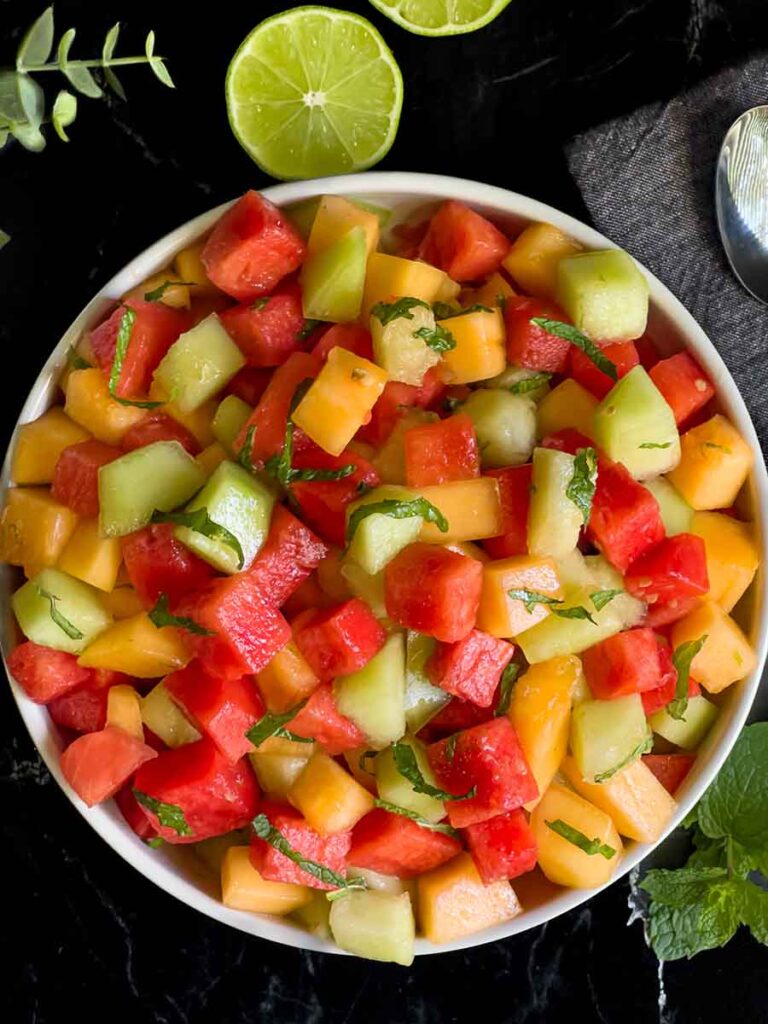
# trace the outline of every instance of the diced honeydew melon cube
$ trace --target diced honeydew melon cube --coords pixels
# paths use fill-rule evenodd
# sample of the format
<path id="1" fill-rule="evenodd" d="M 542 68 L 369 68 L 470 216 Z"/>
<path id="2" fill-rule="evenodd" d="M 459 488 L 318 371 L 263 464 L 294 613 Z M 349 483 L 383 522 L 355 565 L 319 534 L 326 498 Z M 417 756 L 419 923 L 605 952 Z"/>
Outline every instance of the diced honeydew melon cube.
<path id="1" fill-rule="evenodd" d="M 308 758 L 300 756 L 287 756 L 269 753 L 262 753 L 257 750 L 250 753 L 249 757 L 251 764 L 260 786 L 265 795 L 274 800 L 286 801 L 288 793 L 308 763 Z"/>
<path id="2" fill-rule="evenodd" d="M 385 619 L 387 615 L 385 597 L 384 570 L 374 574 L 368 573 L 352 559 L 345 557 L 341 565 L 341 574 L 355 596 L 366 602 L 375 616 L 380 619 Z"/>
<path id="3" fill-rule="evenodd" d="M 154 510 L 171 511 L 189 499 L 205 483 L 205 473 L 194 458 L 177 441 L 161 441 L 132 451 L 99 468 L 99 482 L 100 526 L 102 534 L 109 536 L 122 536 L 135 531 L 149 523 Z"/>
<path id="4" fill-rule="evenodd" d="M 350 877 L 361 878 L 366 884 L 368 889 L 398 895 L 411 892 L 413 883 L 392 875 L 386 875 L 369 869 L 351 866 L 348 873 Z"/>
<path id="5" fill-rule="evenodd" d="M 205 508 L 210 519 L 230 532 L 239 541 L 243 556 L 243 564 L 239 565 L 239 557 L 235 549 L 221 540 L 208 537 L 185 526 L 176 526 L 175 535 L 184 545 L 222 572 L 230 574 L 248 568 L 265 541 L 269 528 L 275 497 L 268 487 L 242 467 L 226 460 L 218 466 L 202 489 L 185 508 L 186 512 Z"/>
<path id="6" fill-rule="evenodd" d="M 141 714 L 143 723 L 169 747 L 173 748 L 197 741 L 202 737 L 193 724 L 188 720 L 180 708 L 174 701 L 161 680 L 141 701 Z"/>
<path id="7" fill-rule="evenodd" d="M 598 589 L 623 589 L 623 579 L 621 575 L 603 555 L 589 555 L 584 557 L 584 565 L 589 577 L 590 581 L 594 583 Z"/>
<path id="8" fill-rule="evenodd" d="M 692 508 L 672 484 L 663 477 L 659 477 L 645 481 L 645 486 L 657 500 L 666 534 L 669 537 L 690 531 L 694 513 Z"/>
<path id="9" fill-rule="evenodd" d="M 396 766 L 392 749 L 388 748 L 377 755 L 375 762 L 375 771 L 379 795 L 381 799 L 414 812 L 433 823 L 441 821 L 446 815 L 444 804 L 439 800 L 424 793 L 417 793 L 410 781 L 400 773 Z M 437 782 L 428 762 L 424 745 L 415 737 L 408 735 L 399 741 L 413 748 L 417 764 L 425 781 L 436 788 Z"/>
<path id="10" fill-rule="evenodd" d="M 350 675 L 337 679 L 334 684 L 334 696 L 339 712 L 353 721 L 366 736 L 374 747 L 381 748 L 399 739 L 405 731 L 404 695 L 405 691 L 405 647 L 402 633 L 391 634 L 383 647 L 362 669 Z"/>
<path id="11" fill-rule="evenodd" d="M 49 568 L 43 570 L 29 580 L 15 592 L 12 598 L 12 607 L 20 629 L 27 638 L 37 644 L 73 654 L 80 654 L 94 638 L 111 624 L 112 618 L 102 602 L 100 594 L 95 588 L 57 569 Z M 54 620 L 54 615 L 60 616 L 72 627 L 68 631 Z M 69 636 L 68 632 L 81 635 Z"/>
<path id="12" fill-rule="evenodd" d="M 416 333 L 421 330 L 433 331 L 437 328 L 433 311 L 427 305 L 413 305 L 407 314 L 383 323 L 373 308 L 370 318 L 370 328 L 373 344 L 374 357 L 377 364 L 387 371 L 391 380 L 419 386 L 426 372 L 441 361 L 441 354 L 428 346 L 424 338 Z"/>
<path id="13" fill-rule="evenodd" d="M 194 411 L 219 392 L 245 364 L 245 357 L 224 328 L 217 314 L 212 313 L 178 338 L 168 351 L 154 373 L 154 379 L 171 397 L 181 411 L 185 413 Z"/>
<path id="14" fill-rule="evenodd" d="M 333 322 L 346 322 L 355 320 L 359 316 L 365 279 L 368 252 L 365 231 L 360 227 L 354 227 L 330 246 L 312 255 L 305 260 L 300 273 L 304 317 Z"/>
<path id="15" fill-rule="evenodd" d="M 415 734 L 450 701 L 450 697 L 448 693 L 430 682 L 425 669 L 426 663 L 435 649 L 436 643 L 435 638 L 409 630 L 406 636 L 406 665 L 405 714 L 408 729 Z"/>
<path id="16" fill-rule="evenodd" d="M 618 249 L 582 252 L 565 258 L 558 263 L 556 295 L 557 302 L 577 328 L 594 340 L 632 340 L 641 336 L 646 328 L 648 309 L 648 283 L 630 255 Z"/>
<path id="17" fill-rule="evenodd" d="M 332 245 L 354 227 L 361 227 L 365 234 L 368 256 L 378 247 L 380 226 L 378 217 L 370 211 L 365 210 L 345 197 L 334 195 L 324 195 L 320 197 L 307 242 L 307 250 L 310 257 Z"/>
<path id="18" fill-rule="evenodd" d="M 719 713 L 717 707 L 701 694 L 688 698 L 687 706 L 682 719 L 675 719 L 668 712 L 666 706 L 653 714 L 649 720 L 652 730 L 670 743 L 685 750 L 692 750 L 698 747 L 710 730 Z"/>
<path id="19" fill-rule="evenodd" d="M 608 773 L 612 773 L 648 751 L 651 736 L 640 695 L 636 693 L 610 700 L 594 700 L 581 702 L 573 710 L 571 724 L 570 746 L 582 777 L 591 782 L 600 782 Z"/>
<path id="20" fill-rule="evenodd" d="M 232 454 L 234 442 L 252 411 L 250 406 L 236 395 L 228 395 L 218 404 L 212 425 L 213 433 L 216 439 Z"/>
<path id="21" fill-rule="evenodd" d="M 583 521 L 582 512 L 567 493 L 576 469 L 576 461 L 574 456 L 552 449 L 536 448 L 533 453 L 533 465 L 527 537 L 529 554 L 562 559 L 576 549 Z"/>
<path id="22" fill-rule="evenodd" d="M 383 484 L 403 485 L 405 481 L 405 463 L 404 436 L 406 431 L 414 427 L 439 421 L 439 416 L 435 413 L 429 412 L 417 407 L 405 409 L 387 439 L 373 458 L 373 462 Z"/>
<path id="23" fill-rule="evenodd" d="M 414 955 L 415 924 L 410 898 L 406 892 L 400 895 L 373 891 L 353 891 L 332 903 L 330 913 L 330 928 L 336 943 L 344 950 L 367 959 L 397 963 L 408 967 L 413 961 Z"/>
<path id="24" fill-rule="evenodd" d="M 478 385 L 483 388 L 509 390 L 522 383 L 521 382 L 535 379 L 542 381 L 536 388 L 519 393 L 533 402 L 538 402 L 549 393 L 550 387 L 547 379 L 550 375 L 531 369 L 512 364 L 495 377 Z"/>
<path id="25" fill-rule="evenodd" d="M 331 904 L 327 898 L 326 892 L 314 889 L 309 889 L 310 897 L 307 902 L 292 912 L 290 916 L 306 930 L 320 938 L 325 939 L 330 938 L 330 928 L 329 921 Z"/>
<path id="26" fill-rule="evenodd" d="M 503 389 L 481 388 L 471 393 L 462 406 L 462 411 L 468 414 L 474 423 L 483 466 L 489 468 L 522 465 L 528 461 L 535 445 L 536 435 L 536 420 L 535 405 L 529 396 L 514 395 Z"/>
<path id="27" fill-rule="evenodd" d="M 403 549 L 418 539 L 423 523 L 423 518 L 418 516 L 396 519 L 384 513 L 372 513 L 360 521 L 348 548 L 347 557 L 355 562 L 371 575 L 378 573 Z M 405 488 L 388 485 L 375 488 L 358 501 L 348 505 L 347 524 L 356 509 L 362 506 L 387 500 L 409 501 L 415 497 L 414 493 Z"/>
<path id="28" fill-rule="evenodd" d="M 670 471 L 679 463 L 681 451 L 679 436 L 673 412 L 643 367 L 637 365 L 615 385 L 594 412 L 594 440 L 612 460 L 622 463 L 637 480 L 646 480 Z"/>

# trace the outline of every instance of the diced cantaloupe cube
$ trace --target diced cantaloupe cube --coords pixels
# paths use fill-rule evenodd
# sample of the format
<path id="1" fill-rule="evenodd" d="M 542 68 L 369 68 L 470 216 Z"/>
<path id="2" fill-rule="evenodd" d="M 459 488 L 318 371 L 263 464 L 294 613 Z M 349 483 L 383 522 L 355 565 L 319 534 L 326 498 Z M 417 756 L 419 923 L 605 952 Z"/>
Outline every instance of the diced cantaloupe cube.
<path id="1" fill-rule="evenodd" d="M 527 226 L 515 240 L 502 265 L 526 294 L 546 299 L 552 299 L 555 295 L 557 280 L 557 266 L 561 259 L 581 251 L 582 246 L 553 225 L 545 223 L 534 223 Z"/>
<path id="2" fill-rule="evenodd" d="M 213 399 L 205 402 L 192 411 L 184 411 L 180 409 L 178 404 L 170 399 L 168 393 L 158 381 L 153 380 L 149 392 L 150 398 L 154 401 L 160 401 L 164 403 L 160 411 L 170 416 L 191 432 L 203 450 L 215 442 L 213 430 L 213 423 L 218 403 Z"/>
<path id="3" fill-rule="evenodd" d="M 436 301 L 447 276 L 444 272 L 426 263 L 376 252 L 368 260 L 361 312 L 362 322 L 367 323 L 371 308 L 378 302 L 390 302 L 396 298 L 406 296 L 420 299 L 430 304 Z"/>
<path id="4" fill-rule="evenodd" d="M 127 431 L 147 414 L 145 410 L 135 406 L 122 404 L 110 396 L 107 379 L 101 369 L 91 368 L 73 371 L 70 375 L 67 382 L 65 410 L 69 418 L 81 426 L 97 439 L 108 444 L 118 445 Z"/>
<path id="5" fill-rule="evenodd" d="M 675 649 L 687 641 L 696 641 L 705 635 L 707 638 L 702 648 L 691 663 L 690 673 L 709 693 L 717 693 L 751 673 L 756 665 L 756 654 L 742 631 L 733 619 L 715 602 L 707 599 L 672 627 L 672 644 Z"/>
<path id="6" fill-rule="evenodd" d="M 162 680 L 141 700 L 141 714 L 143 723 L 168 746 L 174 748 L 200 739 L 200 734 L 173 700 Z"/>
<path id="7" fill-rule="evenodd" d="M 552 781 L 567 750 L 573 692 L 582 675 L 580 660 L 575 656 L 563 656 L 531 666 L 514 685 L 508 716 L 517 734 L 527 762 L 539 788 L 539 796 L 525 806 L 530 811 L 537 804 Z"/>
<path id="8" fill-rule="evenodd" d="M 476 289 L 468 290 L 462 297 L 462 305 L 467 306 L 477 304 L 492 307 L 501 307 L 506 299 L 515 295 L 515 290 L 506 278 L 500 272 L 496 272 L 489 277 L 485 283 Z"/>
<path id="9" fill-rule="evenodd" d="M 157 301 L 168 307 L 189 309 L 190 303 L 190 288 L 179 274 L 172 270 L 165 269 L 151 276 L 130 291 L 123 297 L 123 301 L 132 298 L 145 301 Z M 157 298 L 146 299 L 147 294 L 159 293 Z"/>
<path id="10" fill-rule="evenodd" d="M 170 627 L 156 628 L 147 615 L 142 613 L 131 618 L 117 622 L 102 633 L 88 646 L 79 659 L 79 664 L 84 667 L 119 671 L 138 678 L 159 678 L 181 668 L 189 662 L 190 656 L 176 628 Z"/>
<path id="11" fill-rule="evenodd" d="M 538 430 L 541 437 L 567 429 L 575 429 L 586 436 L 592 438 L 594 431 L 594 415 L 599 403 L 596 398 L 575 380 L 568 378 L 543 397 L 537 408 L 537 418 Z"/>
<path id="12" fill-rule="evenodd" d="M 638 759 L 602 783 L 595 783 L 583 778 L 573 757 L 567 757 L 560 770 L 576 791 L 610 816 L 621 835 L 643 842 L 655 842 L 661 837 L 677 807 L 677 803 L 642 760 Z"/>
<path id="13" fill-rule="evenodd" d="M 367 813 L 373 809 L 374 804 L 372 795 L 332 758 L 318 751 L 307 763 L 288 793 L 288 801 L 299 810 L 314 829 L 324 835 L 348 831 Z"/>
<path id="14" fill-rule="evenodd" d="M 141 699 L 135 688 L 129 685 L 120 684 L 109 688 L 107 699 L 107 712 L 106 725 L 118 727 L 142 740 L 144 739 L 143 724 L 141 710 Z"/>
<path id="15" fill-rule="evenodd" d="M 486 562 L 483 567 L 483 588 L 477 620 L 478 628 L 496 637 L 511 638 L 535 625 L 552 613 L 545 603 L 532 604 L 529 611 L 523 601 L 510 596 L 511 591 L 524 590 L 559 599 L 563 593 L 556 563 L 553 559 L 545 556 L 538 557 L 524 555 Z"/>
<path id="16" fill-rule="evenodd" d="M 18 487 L 9 489 L 0 520 L 0 561 L 24 567 L 25 573 L 29 578 L 43 568 L 55 565 L 61 556 L 78 523 L 78 516 L 67 507 L 55 501 L 47 488 L 29 487 Z"/>
<path id="17" fill-rule="evenodd" d="M 417 916 L 424 936 L 429 941 L 436 944 L 449 942 L 511 920 L 521 912 L 521 906 L 514 890 L 506 881 L 495 882 L 487 886 L 483 884 L 470 854 L 462 853 L 444 865 L 419 876 L 417 883 Z"/>
<path id="18" fill-rule="evenodd" d="M 339 456 L 370 414 L 387 381 L 387 373 L 369 360 L 337 346 L 329 354 L 324 366 L 293 414 L 293 422 L 328 453 Z"/>
<path id="19" fill-rule="evenodd" d="M 120 575 L 118 572 L 118 583 L 112 591 L 103 593 L 102 600 L 104 605 L 115 620 L 120 620 L 132 617 L 142 612 L 144 607 L 138 595 L 131 585 L 120 583 Z"/>
<path id="20" fill-rule="evenodd" d="M 282 915 L 288 914 L 310 901 L 313 891 L 308 887 L 295 884 L 270 881 L 263 878 L 250 862 L 250 851 L 248 846 L 231 846 L 224 855 L 221 868 L 222 903 L 230 908 L 260 913 Z"/>
<path id="21" fill-rule="evenodd" d="M 70 575 L 106 592 L 110 592 L 115 586 L 122 559 L 122 550 L 119 538 L 104 537 L 100 535 L 98 519 L 80 519 L 58 562 L 58 567 Z"/>
<path id="22" fill-rule="evenodd" d="M 503 319 L 500 309 L 495 308 L 490 311 L 475 311 L 456 316 L 444 321 L 438 321 L 438 325 L 451 333 L 456 346 L 443 354 L 443 378 L 453 384 L 463 384 L 486 380 L 501 373 L 506 365 L 505 336 Z"/>
<path id="23" fill-rule="evenodd" d="M 414 495 L 423 497 L 438 508 L 448 522 L 448 532 L 442 533 L 436 524 L 424 523 L 420 536 L 422 541 L 444 544 L 485 539 L 499 535 L 502 531 L 502 519 L 501 504 L 497 480 L 491 477 L 479 477 L 471 480 L 457 481 L 414 489 Z"/>
<path id="24" fill-rule="evenodd" d="M 273 713 L 282 713 L 294 707 L 311 694 L 319 684 L 319 680 L 294 643 L 290 642 L 280 650 L 262 671 L 257 674 L 256 681 L 269 711 Z"/>
<path id="25" fill-rule="evenodd" d="M 708 597 L 720 605 L 725 611 L 730 612 L 750 585 L 759 565 L 759 553 L 751 524 L 741 522 L 726 514 L 707 511 L 694 512 L 689 531 L 705 540 L 707 570 L 710 587 Z"/>
<path id="26" fill-rule="evenodd" d="M 210 477 L 214 471 L 220 464 L 228 459 L 229 455 L 222 445 L 217 440 L 205 447 L 196 457 L 196 460 L 206 475 L 206 477 Z"/>
<path id="27" fill-rule="evenodd" d="M 668 475 L 670 481 L 696 511 L 726 508 L 733 504 L 754 463 L 754 452 L 730 422 L 719 413 L 704 423 L 690 429 L 681 438 L 681 458 L 679 464 Z"/>
<path id="28" fill-rule="evenodd" d="M 605 884 L 612 876 L 621 860 L 623 846 L 617 830 L 609 815 L 576 793 L 557 783 L 552 783 L 531 815 L 530 824 L 537 842 L 539 866 L 548 879 L 556 884 L 577 888 L 594 888 Z M 608 858 L 601 853 L 589 854 L 548 826 L 547 822 L 553 823 L 562 822 L 581 833 L 588 840 L 595 840 L 616 852 Z"/>
<path id="29" fill-rule="evenodd" d="M 177 254 L 174 261 L 174 268 L 180 279 L 188 283 L 191 296 L 195 298 L 205 295 L 211 295 L 215 296 L 221 294 L 218 289 L 207 276 L 200 257 L 206 242 L 202 241 L 187 247 Z"/>
<path id="30" fill-rule="evenodd" d="M 337 241 L 353 227 L 360 227 L 364 231 L 367 252 L 369 256 L 377 249 L 380 230 L 379 218 L 376 214 L 365 210 L 341 196 L 325 195 L 320 198 L 307 242 L 307 251 L 310 256 L 328 247 Z"/>
<path id="31" fill-rule="evenodd" d="M 51 484 L 58 457 L 65 448 L 89 439 L 90 435 L 84 428 L 69 418 L 61 407 L 55 406 L 33 421 L 23 424 L 19 429 L 13 454 L 11 469 L 11 479 L 16 485 Z"/>

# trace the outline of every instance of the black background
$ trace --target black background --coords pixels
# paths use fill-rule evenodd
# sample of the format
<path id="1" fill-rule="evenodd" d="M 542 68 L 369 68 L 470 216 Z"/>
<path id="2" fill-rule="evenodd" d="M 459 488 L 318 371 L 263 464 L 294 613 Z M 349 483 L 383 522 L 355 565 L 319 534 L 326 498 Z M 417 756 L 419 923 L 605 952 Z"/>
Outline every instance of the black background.
<path id="1" fill-rule="evenodd" d="M 723 950 L 664 967 L 666 1002 L 658 996 L 657 962 L 645 945 L 639 923 L 628 927 L 627 882 L 621 882 L 582 908 L 524 936 L 471 951 L 421 959 L 410 970 L 294 951 L 241 935 L 196 914 L 154 887 L 113 854 L 73 810 L 40 765 L 7 690 L 0 695 L 0 893 L 0 1018 L 12 1022 L 106 1021 L 231 1024 L 252 1021 L 427 1024 L 452 1021 L 683 1024 L 768 1021 L 768 952 L 741 933 Z M 67 0 L 56 4 L 57 29 L 78 28 L 73 56 L 97 55 L 106 31 L 118 18 L 125 24 L 119 54 L 141 52 L 146 31 L 153 27 L 178 88 L 164 89 L 145 68 L 128 68 L 122 77 L 130 102 L 84 100 L 68 146 L 54 139 L 39 156 L 9 145 L 0 155 L 0 225 L 13 239 L 0 254 L 0 339 L 3 435 L 8 436 L 26 394 L 48 352 L 87 299 L 131 257 L 175 225 L 247 189 L 269 183 L 231 137 L 222 97 L 228 59 L 253 24 L 284 5 L 263 0 L 198 5 L 173 2 Z M 437 41 L 412 36 L 382 18 L 362 0 L 350 0 L 345 7 L 368 15 L 381 30 L 403 69 L 406 93 L 399 136 L 381 168 L 456 174 L 514 189 L 583 217 L 584 211 L 563 159 L 562 144 L 580 131 L 651 100 L 669 97 L 692 82 L 767 46 L 768 28 L 764 0 L 516 0 L 492 26 L 472 35 Z M 0 63 L 11 63 L 20 32 L 42 9 L 27 0 L 0 0 Z"/>

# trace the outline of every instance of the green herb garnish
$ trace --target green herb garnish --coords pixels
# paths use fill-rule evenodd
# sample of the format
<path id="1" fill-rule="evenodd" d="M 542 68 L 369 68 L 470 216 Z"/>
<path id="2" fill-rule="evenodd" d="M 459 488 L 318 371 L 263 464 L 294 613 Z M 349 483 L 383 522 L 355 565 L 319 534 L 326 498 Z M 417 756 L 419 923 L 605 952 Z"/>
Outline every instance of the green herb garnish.
<path id="1" fill-rule="evenodd" d="M 314 742 L 310 739 L 300 737 L 285 729 L 285 725 L 297 716 L 307 703 L 307 698 L 289 710 L 280 714 L 266 714 L 245 733 L 247 739 L 257 748 L 268 739 L 272 737 L 280 737 L 302 742 Z"/>
<path id="2" fill-rule="evenodd" d="M 552 610 L 554 614 L 564 619 L 581 620 L 586 620 L 593 624 L 597 624 L 588 609 L 581 605 L 567 607 L 554 607 Z"/>
<path id="3" fill-rule="evenodd" d="M 561 599 L 552 597 L 542 593 L 526 589 L 519 589 L 515 588 L 506 592 L 511 599 L 523 602 L 526 612 L 532 614 L 536 605 L 541 605 L 554 606 L 562 603 Z"/>
<path id="4" fill-rule="evenodd" d="M 335 470 L 327 469 L 315 469 L 311 468 L 299 469 L 291 468 L 290 483 L 301 482 L 319 482 L 334 481 L 346 478 L 354 473 L 357 468 L 357 464 L 347 464 Z"/>
<path id="5" fill-rule="evenodd" d="M 460 795 L 454 795 L 432 785 L 425 780 L 419 767 L 414 750 L 408 744 L 396 742 L 391 746 L 395 765 L 399 773 L 410 782 L 415 791 L 444 801 L 461 801 L 473 798 L 476 794 L 476 786 L 472 786 L 467 793 Z"/>
<path id="6" fill-rule="evenodd" d="M 216 632 L 206 629 L 190 618 L 175 616 L 168 611 L 169 599 L 167 594 L 161 593 L 155 605 L 148 614 L 149 620 L 159 629 L 168 626 L 176 627 L 197 635 L 206 636 L 215 636 Z"/>
<path id="7" fill-rule="evenodd" d="M 596 489 L 597 475 L 597 457 L 595 449 L 590 447 L 580 450 L 575 456 L 573 473 L 566 489 L 566 496 L 581 512 L 584 525 L 588 522 Z"/>
<path id="8" fill-rule="evenodd" d="M 237 463 L 251 473 L 253 470 L 253 442 L 256 431 L 256 423 L 249 425 L 244 442 L 237 457 Z"/>
<path id="9" fill-rule="evenodd" d="M 156 288 L 143 294 L 144 300 L 150 302 L 156 302 L 161 300 L 167 290 L 174 287 L 187 286 L 193 286 L 196 282 L 168 280 L 166 280 Z"/>
<path id="10" fill-rule="evenodd" d="M 594 775 L 594 783 L 601 783 L 606 781 L 638 759 L 641 756 L 650 752 L 653 748 L 654 742 L 652 733 L 649 731 L 646 737 L 630 754 L 614 767 L 610 769 Z"/>
<path id="11" fill-rule="evenodd" d="M 544 822 L 554 832 L 590 856 L 599 854 L 608 859 L 614 857 L 617 851 L 609 845 L 603 843 L 597 838 L 590 839 L 582 832 L 560 819 Z"/>
<path id="12" fill-rule="evenodd" d="M 302 342 L 306 341 L 313 332 L 323 321 L 309 318 L 305 320 L 303 327 L 297 332 L 296 337 L 298 341 Z"/>
<path id="13" fill-rule="evenodd" d="M 293 414 L 313 383 L 312 378 L 305 378 L 297 387 L 292 397 L 287 417 L 283 444 L 279 452 L 271 456 L 266 462 L 264 468 L 266 473 L 287 489 L 292 481 L 293 440 L 295 427 L 292 418 Z"/>
<path id="14" fill-rule="evenodd" d="M 151 518 L 151 523 L 172 523 L 176 525 L 185 527 L 212 540 L 220 542 L 231 548 L 235 553 L 238 559 L 238 571 L 244 567 L 244 554 L 239 540 L 233 533 L 210 518 L 207 509 L 203 507 L 189 511 L 174 512 L 154 511 Z"/>
<path id="15" fill-rule="evenodd" d="M 599 347 L 590 339 L 574 326 L 563 322 L 542 317 L 533 317 L 530 322 L 548 333 L 568 341 L 583 352 L 594 364 L 614 382 L 618 380 L 618 372 L 615 364 L 605 356 Z"/>
<path id="16" fill-rule="evenodd" d="M 727 454 L 732 454 L 732 450 L 730 447 L 722 445 L 709 441 L 703 441 L 703 447 L 705 448 L 721 450 Z"/>
<path id="17" fill-rule="evenodd" d="M 39 597 L 49 601 L 49 613 L 52 620 L 70 639 L 76 640 L 80 640 L 84 639 L 84 634 L 70 621 L 57 610 L 56 603 L 61 599 L 57 596 L 52 594 L 48 591 L 36 584 L 34 588 Z"/>
<path id="18" fill-rule="evenodd" d="M 513 394 L 526 394 L 538 390 L 548 384 L 553 374 L 547 373 L 536 373 L 532 375 L 521 379 L 508 386 L 508 390 Z"/>
<path id="19" fill-rule="evenodd" d="M 467 307 L 457 309 L 448 303 L 438 301 L 432 304 L 433 312 L 436 320 L 444 320 L 476 312 L 485 312 L 492 313 L 493 309 L 485 305 L 478 303 L 473 304 Z"/>
<path id="20" fill-rule="evenodd" d="M 708 638 L 706 634 L 696 640 L 684 642 L 675 649 L 672 656 L 672 661 L 677 673 L 677 679 L 674 698 L 667 706 L 667 712 L 674 719 L 683 721 L 688 704 L 688 692 L 691 663 L 702 648 Z"/>
<path id="21" fill-rule="evenodd" d="M 123 405 L 149 409 L 160 407 L 164 402 L 155 401 L 135 400 L 122 397 L 117 394 L 117 390 L 124 361 L 127 352 L 136 318 L 136 312 L 129 307 L 125 306 L 120 322 L 116 339 L 115 352 L 109 378 L 108 390 L 111 397 Z"/>
<path id="22" fill-rule="evenodd" d="M 384 327 L 393 321 L 400 318 L 412 320 L 413 316 L 411 310 L 418 307 L 429 309 L 429 304 L 422 300 L 412 297 L 402 297 L 391 303 L 377 302 L 371 309 L 371 315 L 376 317 Z"/>
<path id="23" fill-rule="evenodd" d="M 454 837 L 458 836 L 458 831 L 446 823 L 433 823 L 412 810 L 396 805 L 382 799 L 376 798 L 373 805 L 388 812 L 408 818 L 427 830 L 438 832 Z"/>
<path id="24" fill-rule="evenodd" d="M 135 788 L 132 792 L 138 803 L 148 809 L 151 813 L 155 814 L 161 826 L 169 828 L 176 832 L 179 836 L 190 836 L 194 834 L 186 820 L 183 810 L 177 805 L 163 802 Z"/>
<path id="25" fill-rule="evenodd" d="M 597 612 L 601 611 L 610 601 L 624 593 L 622 589 L 607 589 L 594 592 L 589 595 Z"/>
<path id="26" fill-rule="evenodd" d="M 164 843 L 163 837 L 156 836 L 151 838 L 146 841 L 146 845 L 154 849 L 160 848 Z"/>
<path id="27" fill-rule="evenodd" d="M 514 685 L 518 677 L 520 670 L 520 666 L 514 662 L 510 662 L 505 668 L 501 676 L 500 683 L 498 703 L 494 713 L 494 717 L 500 717 L 506 715 L 509 709 Z"/>
<path id="28" fill-rule="evenodd" d="M 442 533 L 446 533 L 449 528 L 448 522 L 438 508 L 422 497 L 405 500 L 393 499 L 387 499 L 363 505 L 354 510 L 349 519 L 347 527 L 347 546 L 351 542 L 361 522 L 370 515 L 377 514 L 386 515 L 395 519 L 401 519 L 421 516 L 425 523 L 434 523 Z"/>
<path id="29" fill-rule="evenodd" d="M 67 351 L 66 359 L 68 364 L 71 368 L 76 370 L 93 368 L 92 364 L 78 353 L 74 345 L 72 345 Z"/>
<path id="30" fill-rule="evenodd" d="M 644 442 L 639 445 L 639 449 L 666 449 L 670 447 L 672 442 L 659 443 L 651 442 Z"/>
<path id="31" fill-rule="evenodd" d="M 441 353 L 453 350 L 456 346 L 456 341 L 450 331 L 438 325 L 433 328 L 426 326 L 422 327 L 413 332 L 414 336 L 422 340 L 434 351 Z"/>
<path id="32" fill-rule="evenodd" d="M 269 302 L 271 297 L 269 296 L 263 296 L 254 300 L 251 304 L 250 308 L 256 311 L 261 311 L 265 309 Z"/>

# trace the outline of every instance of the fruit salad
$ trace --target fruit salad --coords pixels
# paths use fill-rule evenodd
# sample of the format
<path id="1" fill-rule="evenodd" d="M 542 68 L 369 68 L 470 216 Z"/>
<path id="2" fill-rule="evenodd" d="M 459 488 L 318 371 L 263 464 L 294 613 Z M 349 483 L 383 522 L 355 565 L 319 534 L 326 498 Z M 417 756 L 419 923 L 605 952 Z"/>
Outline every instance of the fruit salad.
<path id="1" fill-rule="evenodd" d="M 20 569 L 12 603 L 20 634 L 7 666 L 28 699 L 46 706 L 62 737 L 61 770 L 73 792 L 89 807 L 114 798 L 129 828 L 150 847 L 185 844 L 219 877 L 222 903 L 239 911 L 284 916 L 359 956 L 410 964 L 416 933 L 438 945 L 503 925 L 521 912 L 535 881 L 586 890 L 606 884 L 621 864 L 625 841 L 655 842 L 676 813 L 675 795 L 716 717 L 723 692 L 753 671 L 756 655 L 732 613 L 758 571 L 758 546 L 736 500 L 751 470 L 754 453 L 729 420 L 711 408 L 714 384 L 688 352 L 659 351 L 647 332 L 648 284 L 630 256 L 619 250 L 587 251 L 552 225 L 533 222 L 514 237 L 459 201 L 442 202 L 425 221 L 387 227 L 387 211 L 331 194 L 281 210 L 252 190 L 229 208 L 209 233 L 132 291 L 71 350 L 60 380 L 61 400 L 18 431 L 0 530 L 0 559 Z"/>

